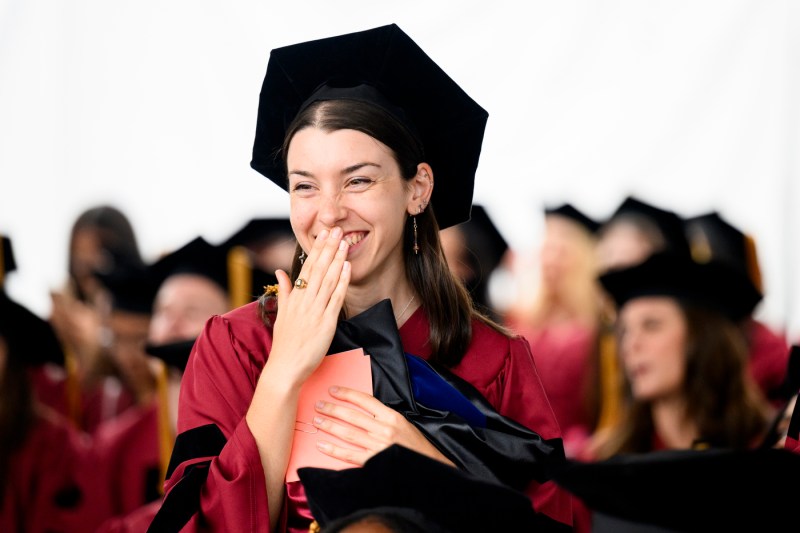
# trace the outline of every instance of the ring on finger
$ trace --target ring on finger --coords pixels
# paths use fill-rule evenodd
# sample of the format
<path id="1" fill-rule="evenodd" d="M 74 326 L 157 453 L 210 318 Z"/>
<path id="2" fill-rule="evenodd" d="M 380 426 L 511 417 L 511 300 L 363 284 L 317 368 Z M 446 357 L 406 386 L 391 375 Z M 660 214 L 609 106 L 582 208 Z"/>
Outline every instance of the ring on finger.
<path id="1" fill-rule="evenodd" d="M 294 287 L 298 289 L 305 289 L 308 285 L 307 281 L 305 279 L 301 278 L 297 278 L 297 279 L 294 284 Z"/>

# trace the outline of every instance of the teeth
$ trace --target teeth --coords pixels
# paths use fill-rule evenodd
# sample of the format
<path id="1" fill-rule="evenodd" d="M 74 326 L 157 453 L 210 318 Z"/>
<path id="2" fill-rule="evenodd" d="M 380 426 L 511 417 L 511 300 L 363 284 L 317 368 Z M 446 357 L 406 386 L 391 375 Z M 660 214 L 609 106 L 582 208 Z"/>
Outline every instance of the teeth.
<path id="1" fill-rule="evenodd" d="M 352 246 L 360 242 L 364 238 L 364 234 L 362 233 L 358 233 L 356 234 L 351 234 L 347 235 L 344 239 L 346 243 L 350 246 Z"/>

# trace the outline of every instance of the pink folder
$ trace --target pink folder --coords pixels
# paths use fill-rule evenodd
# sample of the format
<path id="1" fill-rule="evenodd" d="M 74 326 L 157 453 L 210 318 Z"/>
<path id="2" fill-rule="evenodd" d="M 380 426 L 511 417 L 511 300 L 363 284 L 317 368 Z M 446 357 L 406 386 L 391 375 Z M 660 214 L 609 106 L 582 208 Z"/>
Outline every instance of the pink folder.
<path id="1" fill-rule="evenodd" d="M 364 354 L 362 347 L 348 351 L 328 355 L 301 388 L 293 443 L 286 476 L 286 483 L 299 480 L 296 469 L 307 466 L 339 470 L 356 466 L 324 454 L 316 448 L 317 441 L 323 440 L 345 448 L 355 447 L 332 435 L 319 430 L 313 424 L 313 418 L 318 414 L 314 407 L 318 400 L 337 402 L 327 391 L 333 385 L 348 387 L 372 395 L 372 379 L 369 355 Z M 358 409 L 351 404 L 342 403 L 349 407 Z"/>

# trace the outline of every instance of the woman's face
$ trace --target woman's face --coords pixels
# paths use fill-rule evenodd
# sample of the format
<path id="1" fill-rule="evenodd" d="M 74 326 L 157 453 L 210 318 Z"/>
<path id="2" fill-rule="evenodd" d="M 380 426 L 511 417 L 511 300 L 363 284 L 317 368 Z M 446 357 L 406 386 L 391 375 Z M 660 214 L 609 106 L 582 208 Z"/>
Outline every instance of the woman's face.
<path id="1" fill-rule="evenodd" d="M 349 244 L 348 259 L 351 264 L 351 287 L 367 282 L 385 280 L 390 283 L 404 275 L 402 241 L 407 212 L 415 212 L 414 188 L 403 180 L 397 163 L 388 147 L 366 134 L 353 130 L 324 131 L 316 128 L 304 128 L 294 136 L 288 149 L 287 160 L 291 206 L 290 220 L 299 243 L 304 250 L 310 250 L 316 237 L 323 229 L 342 228 L 344 239 Z"/>
<path id="2" fill-rule="evenodd" d="M 149 324 L 148 341 L 156 345 L 196 338 L 201 333 L 206 322 L 212 315 L 223 314 L 228 310 L 227 296 L 221 287 L 204 276 L 187 273 L 173 275 L 166 279 L 159 289 L 154 304 L 153 314 Z"/>
<path id="3" fill-rule="evenodd" d="M 618 317 L 620 332 L 619 350 L 625 372 L 631 385 L 633 397 L 638 401 L 654 401 L 680 395 L 685 377 L 686 359 L 687 324 L 683 313 L 677 302 L 673 298 L 653 296 L 636 298 L 626 303 L 622 308 Z"/>

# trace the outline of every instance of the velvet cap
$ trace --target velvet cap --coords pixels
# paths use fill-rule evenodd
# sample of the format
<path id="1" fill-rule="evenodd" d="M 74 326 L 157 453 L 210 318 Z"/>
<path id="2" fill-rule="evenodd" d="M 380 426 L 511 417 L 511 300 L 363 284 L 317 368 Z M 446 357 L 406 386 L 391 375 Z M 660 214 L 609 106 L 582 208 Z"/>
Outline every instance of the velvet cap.
<path id="1" fill-rule="evenodd" d="M 284 189 L 288 188 L 285 165 L 280 154 L 288 126 L 302 109 L 316 100 L 348 99 L 366 102 L 382 108 L 398 120 L 419 140 L 424 150 L 423 162 L 431 164 L 435 182 L 432 203 L 439 226 L 444 228 L 469 219 L 475 176 L 488 114 L 405 33 L 395 23 L 371 29 L 272 49 L 260 95 L 256 131 L 251 167 Z"/>
<path id="2" fill-rule="evenodd" d="M 590 233 L 595 234 L 600 227 L 600 223 L 591 218 L 579 210 L 569 203 L 564 203 L 557 206 L 546 206 L 544 210 L 545 216 L 555 215 L 567 218 L 573 221 L 586 229 Z"/>
<path id="3" fill-rule="evenodd" d="M 227 256 L 224 249 L 213 245 L 202 237 L 198 236 L 172 252 L 161 257 L 150 267 L 154 278 L 159 285 L 172 275 L 183 273 L 195 274 L 206 277 L 218 285 L 227 293 L 228 285 Z"/>
<path id="4" fill-rule="evenodd" d="M 274 239 L 283 239 L 289 237 L 294 239 L 294 235 L 289 218 L 255 218 L 250 220 L 219 245 L 225 248 L 241 245 L 246 247 L 249 246 L 254 246 L 272 241 Z"/>
<path id="5" fill-rule="evenodd" d="M 628 301 L 645 296 L 668 296 L 720 312 L 732 320 L 737 321 L 751 314 L 763 297 L 747 277 L 723 263 L 711 262 L 702 264 L 694 262 L 690 257 L 673 253 L 663 252 L 654 254 L 643 262 L 634 266 L 612 271 L 600 276 L 599 281 L 614 300 L 618 308 L 624 306 Z"/>
<path id="6" fill-rule="evenodd" d="M 632 196 L 628 196 L 617 208 L 611 216 L 601 225 L 605 226 L 615 221 L 625 218 L 642 218 L 653 223 L 662 235 L 666 244 L 665 250 L 675 253 L 690 255 L 689 244 L 685 232 L 683 219 L 675 212 L 652 205 Z"/>
<path id="7" fill-rule="evenodd" d="M 481 266 L 482 274 L 486 276 L 499 265 L 509 247 L 507 242 L 482 205 L 476 204 L 472 207 L 470 219 L 466 222 L 459 224 L 466 237 L 467 246 L 475 253 Z"/>
<path id="8" fill-rule="evenodd" d="M 693 258 L 700 263 L 715 260 L 725 262 L 751 278 L 758 289 L 763 292 L 761 273 L 754 240 L 715 211 L 685 219 L 685 227 Z"/>
<path id="9" fill-rule="evenodd" d="M 7 344 L 9 357 L 22 358 L 23 365 L 32 366 L 37 366 L 48 362 L 63 366 L 64 362 L 64 353 L 60 342 L 53 328 L 49 322 L 41 318 L 26 307 L 11 299 L 4 291 L 0 291 L 0 336 L 4 338 Z"/>
<path id="10" fill-rule="evenodd" d="M 487 481 L 396 444 L 373 456 L 360 468 L 351 468 L 338 471 L 307 467 L 298 469 L 298 474 L 304 487 L 313 516 L 323 528 L 334 521 L 370 510 L 381 516 L 391 509 L 416 521 L 416 525 L 428 527 L 424 531 L 495 531 L 508 530 L 537 531 L 537 516 L 527 496 L 502 484 Z"/>

